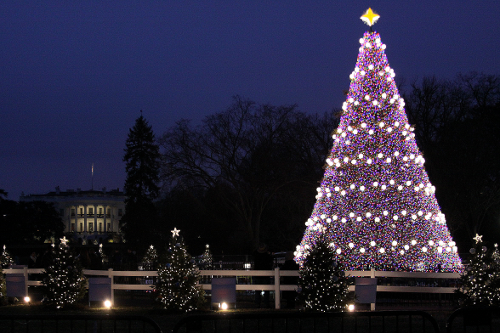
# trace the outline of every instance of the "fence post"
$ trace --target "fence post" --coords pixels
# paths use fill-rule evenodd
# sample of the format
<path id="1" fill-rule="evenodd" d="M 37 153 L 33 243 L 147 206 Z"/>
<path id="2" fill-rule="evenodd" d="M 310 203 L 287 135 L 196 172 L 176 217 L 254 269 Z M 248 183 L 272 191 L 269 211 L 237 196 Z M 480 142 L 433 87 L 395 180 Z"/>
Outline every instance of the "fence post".
<path id="1" fill-rule="evenodd" d="M 373 278 L 375 278 L 375 268 L 372 267 L 371 269 L 371 273 L 370 277 Z M 370 303 L 370 307 L 371 311 L 375 311 L 375 307 L 376 303 Z M 376 292 L 377 292 L 378 287 L 378 283 L 377 281 Z"/>
<path id="2" fill-rule="evenodd" d="M 24 272 L 25 286 L 25 297 L 28 296 L 28 280 L 29 276 L 28 271 L 28 267 L 26 266 L 22 269 L 24 270 L 23 274 Z"/>
<path id="3" fill-rule="evenodd" d="M 279 267 L 276 267 L 274 271 L 274 276 L 275 296 L 275 309 L 280 309 L 280 300 L 281 296 L 280 289 L 280 271 Z"/>
<path id="4" fill-rule="evenodd" d="M 113 268 L 108 268 L 108 276 L 111 280 L 111 300 L 112 306 L 115 306 L 114 301 L 114 283 Z"/>

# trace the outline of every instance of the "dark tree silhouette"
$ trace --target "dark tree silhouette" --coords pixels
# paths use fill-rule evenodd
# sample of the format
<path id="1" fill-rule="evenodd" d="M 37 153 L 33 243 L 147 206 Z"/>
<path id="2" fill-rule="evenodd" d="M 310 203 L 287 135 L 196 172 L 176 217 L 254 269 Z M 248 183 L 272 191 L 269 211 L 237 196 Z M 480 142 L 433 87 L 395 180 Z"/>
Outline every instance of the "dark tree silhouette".
<path id="1" fill-rule="evenodd" d="M 422 148 L 430 178 L 437 188 L 436 195 L 446 216 L 450 230 L 462 249 L 470 248 L 470 240 L 477 232 L 493 238 L 500 236 L 500 231 L 496 227 L 500 206 L 500 76 L 470 73 L 458 75 L 455 80 L 438 80 L 434 77 L 421 80 L 412 84 L 411 90 L 406 96 L 406 108 L 410 122 L 415 124 L 417 141 Z"/>
<path id="2" fill-rule="evenodd" d="M 126 179 L 124 189 L 126 197 L 125 204 L 125 213 L 121 221 L 121 229 L 124 234 L 125 239 L 131 248 L 141 251 L 146 251 L 149 246 L 154 240 L 156 233 L 157 214 L 155 209 L 154 200 L 159 196 L 159 161 L 160 157 L 158 144 L 155 141 L 155 137 L 152 128 L 142 115 L 136 119 L 134 127 L 129 130 L 129 134 L 126 143 L 125 154 L 123 159 L 126 164 Z"/>
<path id="3" fill-rule="evenodd" d="M 191 239 L 205 236 L 205 243 L 211 243 L 215 252 L 222 243 L 225 249 L 251 251 L 261 241 L 277 246 L 293 248 L 300 238 L 300 228 L 296 227 L 303 224 L 312 206 L 308 198 L 313 198 L 316 181 L 321 170 L 330 140 L 330 133 L 336 123 L 335 113 L 327 113 L 323 117 L 307 115 L 297 110 L 296 105 L 286 106 L 261 105 L 237 96 L 228 110 L 205 117 L 201 125 L 194 127 L 186 120 L 181 120 L 160 138 L 163 158 L 162 181 L 168 186 L 167 206 L 176 202 L 176 198 L 184 197 L 182 206 L 188 206 L 181 211 L 178 205 L 168 211 L 180 215 L 179 219 L 198 228 L 177 224 L 187 231 L 185 236 L 193 247 L 202 251 L 205 244 L 195 244 Z M 166 224 L 173 228 L 172 223 L 179 223 L 179 220 L 172 220 Z M 224 242 L 220 241 L 223 234 Z"/>

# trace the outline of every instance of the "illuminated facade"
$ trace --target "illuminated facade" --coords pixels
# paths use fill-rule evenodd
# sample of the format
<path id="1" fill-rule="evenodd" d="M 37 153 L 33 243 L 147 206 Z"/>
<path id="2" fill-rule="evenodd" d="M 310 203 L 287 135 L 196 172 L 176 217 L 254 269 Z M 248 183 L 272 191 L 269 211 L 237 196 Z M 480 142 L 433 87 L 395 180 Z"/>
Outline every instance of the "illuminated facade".
<path id="1" fill-rule="evenodd" d="M 75 239 L 82 239 L 83 243 L 94 241 L 101 242 L 108 241 L 112 241 L 116 242 L 121 240 L 121 236 L 119 226 L 120 221 L 125 212 L 125 194 L 117 189 L 108 191 L 105 188 L 100 191 L 93 190 L 83 191 L 79 189 L 62 191 L 56 187 L 56 191 L 43 194 L 21 196 L 19 201 L 42 201 L 53 203 L 55 208 L 59 213 L 64 224 L 65 228 L 65 233 L 72 234 Z"/>

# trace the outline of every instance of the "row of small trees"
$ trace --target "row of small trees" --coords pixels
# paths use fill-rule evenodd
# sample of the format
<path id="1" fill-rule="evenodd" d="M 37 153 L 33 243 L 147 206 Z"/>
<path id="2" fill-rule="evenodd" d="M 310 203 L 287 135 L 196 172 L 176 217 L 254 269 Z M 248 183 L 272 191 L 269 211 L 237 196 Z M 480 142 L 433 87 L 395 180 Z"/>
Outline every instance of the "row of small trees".
<path id="1" fill-rule="evenodd" d="M 160 256 L 153 246 L 149 248 L 143 260 L 146 269 L 154 269 L 157 265 L 159 279 L 156 288 L 158 292 L 158 300 L 164 309 L 176 311 L 191 311 L 200 308 L 205 301 L 204 293 L 197 283 L 200 277 L 196 262 L 187 251 L 186 245 L 178 230 L 174 229 L 165 254 Z M 349 282 L 342 265 L 335 260 L 335 255 L 327 243 L 320 240 L 310 252 L 300 269 L 298 297 L 306 310 L 326 312 L 345 311 L 353 299 L 348 290 Z M 470 250 L 471 259 L 460 279 L 457 291 L 460 306 L 500 306 L 500 253 L 497 243 L 489 247 L 478 234 L 475 238 L 476 245 Z M 86 280 L 83 274 L 80 262 L 72 253 L 64 237 L 59 244 L 53 248 L 50 263 L 45 269 L 43 280 L 45 288 L 45 304 L 59 308 L 75 303 L 85 295 Z M 4 245 L 0 258 L 0 300 L 5 299 L 6 285 L 2 269 L 9 266 L 14 262 Z M 211 268 L 212 256 L 208 247 L 201 257 L 201 265 L 205 268 Z"/>

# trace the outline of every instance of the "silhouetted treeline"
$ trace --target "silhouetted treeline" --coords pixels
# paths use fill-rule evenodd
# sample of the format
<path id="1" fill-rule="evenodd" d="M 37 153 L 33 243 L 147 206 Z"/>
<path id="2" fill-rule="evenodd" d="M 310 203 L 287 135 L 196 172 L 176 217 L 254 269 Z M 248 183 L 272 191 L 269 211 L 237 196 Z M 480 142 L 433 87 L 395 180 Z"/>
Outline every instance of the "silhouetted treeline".
<path id="1" fill-rule="evenodd" d="M 267 243 L 272 250 L 295 248 L 302 236 L 304 225 L 315 202 L 315 190 L 323 174 L 324 159 L 331 146 L 330 133 L 337 125 L 338 120 L 334 112 L 318 115 L 307 114 L 298 110 L 295 105 L 283 106 L 261 105 L 237 96 L 227 110 L 206 117 L 200 125 L 194 126 L 187 120 L 181 120 L 161 136 L 159 141 L 163 156 L 162 180 L 165 187 L 164 198 L 159 204 L 166 233 L 175 226 L 181 229 L 188 245 L 193 248 L 192 253 L 201 253 L 207 242 L 216 253 L 250 253 L 261 242 Z"/>
<path id="2" fill-rule="evenodd" d="M 63 236 L 64 226 L 60 216 L 53 205 L 54 204 L 41 201 L 19 202 L 5 199 L 0 196 L 0 246 L 6 245 L 35 244 L 40 244 L 49 238 L 57 239 Z"/>
<path id="3" fill-rule="evenodd" d="M 482 234 L 488 241 L 497 242 L 500 238 L 500 76 L 473 73 L 459 75 L 453 80 L 440 80 L 430 76 L 411 85 L 411 89 L 405 94 L 406 108 L 409 121 L 415 125 L 416 138 L 426 160 L 425 166 L 431 181 L 436 187 L 436 195 L 443 212 L 446 216 L 448 225 L 462 252 L 467 252 L 470 247 L 472 238 L 477 233 Z"/>

